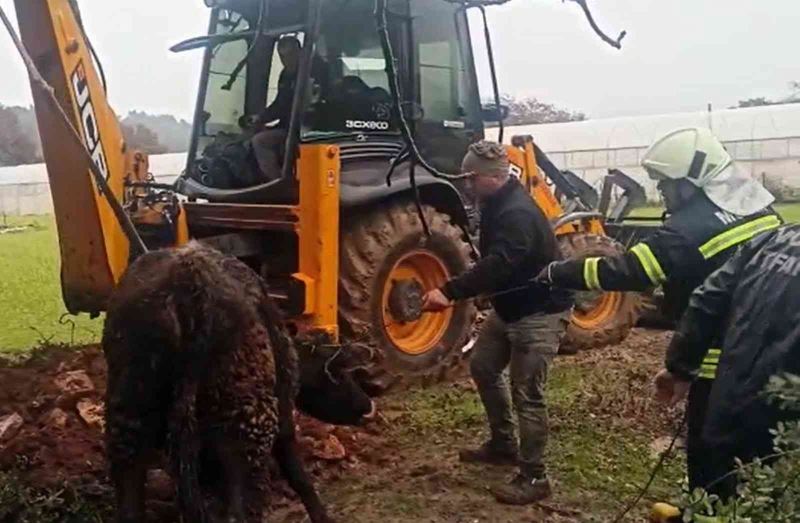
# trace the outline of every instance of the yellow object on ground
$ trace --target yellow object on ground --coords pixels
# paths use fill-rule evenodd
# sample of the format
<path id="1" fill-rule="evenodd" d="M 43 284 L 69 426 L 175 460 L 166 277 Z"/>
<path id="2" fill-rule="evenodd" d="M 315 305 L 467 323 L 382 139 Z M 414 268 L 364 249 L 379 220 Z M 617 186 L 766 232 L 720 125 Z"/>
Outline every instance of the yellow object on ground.
<path id="1" fill-rule="evenodd" d="M 650 520 L 653 523 L 668 523 L 672 521 L 680 521 L 681 515 L 680 509 L 667 503 L 655 503 L 651 509 Z"/>

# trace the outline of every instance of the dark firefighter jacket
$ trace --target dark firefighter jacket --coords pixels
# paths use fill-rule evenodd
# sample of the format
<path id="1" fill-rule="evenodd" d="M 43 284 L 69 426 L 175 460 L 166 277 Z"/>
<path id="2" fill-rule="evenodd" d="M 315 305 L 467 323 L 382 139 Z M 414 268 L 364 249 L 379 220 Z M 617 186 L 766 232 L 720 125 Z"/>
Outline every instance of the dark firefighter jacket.
<path id="1" fill-rule="evenodd" d="M 552 289 L 545 285 L 530 282 L 548 263 L 561 259 L 560 250 L 554 233 L 547 218 L 516 179 L 512 179 L 487 200 L 481 210 L 480 237 L 480 251 L 483 257 L 471 270 L 447 283 L 442 290 L 449 299 L 458 300 L 474 297 L 482 294 L 503 293 L 492 297 L 492 303 L 498 316 L 505 322 L 514 322 L 526 316 L 536 313 L 555 313 L 567 310 L 573 305 L 570 291 Z"/>
<path id="2" fill-rule="evenodd" d="M 792 225 L 761 235 L 742 248 L 740 252 L 707 279 L 694 294 L 668 349 L 666 361 L 667 370 L 686 380 L 699 374 L 706 348 L 719 332 L 723 332 L 723 347 L 717 376 L 712 389 L 704 435 L 711 444 L 737 446 L 769 436 L 768 430 L 785 415 L 765 401 L 761 393 L 772 375 L 782 373 L 800 374 L 800 225 Z"/>
<path id="3" fill-rule="evenodd" d="M 656 232 L 623 255 L 612 257 L 594 257 L 557 264 L 552 268 L 550 276 L 554 285 L 585 290 L 642 291 L 661 285 L 665 295 L 665 312 L 674 319 L 678 319 L 686 307 L 691 294 L 712 272 L 723 264 L 741 245 L 760 233 L 777 228 L 782 224 L 780 218 L 770 209 L 745 217 L 735 216 L 718 208 L 701 192 L 678 211 L 669 217 Z M 719 356 L 719 348 L 711 348 L 703 377 L 712 379 Z"/>

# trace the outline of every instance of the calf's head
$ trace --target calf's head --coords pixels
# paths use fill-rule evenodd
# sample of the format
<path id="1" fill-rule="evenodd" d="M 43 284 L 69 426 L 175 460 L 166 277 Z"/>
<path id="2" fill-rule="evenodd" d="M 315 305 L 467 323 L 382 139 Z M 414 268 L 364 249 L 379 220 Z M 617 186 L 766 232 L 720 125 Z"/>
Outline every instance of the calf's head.
<path id="1" fill-rule="evenodd" d="M 349 369 L 353 362 L 352 355 L 347 353 L 348 348 L 334 349 L 327 347 L 302 347 L 298 349 L 300 372 L 300 389 L 296 401 L 296 406 L 305 413 L 324 422 L 339 425 L 357 425 L 374 417 L 376 413 L 375 404 L 354 379 Z"/>

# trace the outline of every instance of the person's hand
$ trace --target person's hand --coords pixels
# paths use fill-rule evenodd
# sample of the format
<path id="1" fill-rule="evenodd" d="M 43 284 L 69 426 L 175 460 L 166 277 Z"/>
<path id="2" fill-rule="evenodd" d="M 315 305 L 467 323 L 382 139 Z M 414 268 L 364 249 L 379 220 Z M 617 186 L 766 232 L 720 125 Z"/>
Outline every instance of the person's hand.
<path id="1" fill-rule="evenodd" d="M 674 375 L 664 368 L 656 375 L 655 380 L 656 398 L 661 402 L 673 406 L 682 400 L 687 396 L 690 386 L 690 382 L 684 380 Z"/>
<path id="2" fill-rule="evenodd" d="M 543 284 L 550 286 L 553 284 L 552 277 L 552 270 L 558 262 L 550 262 L 534 279 L 535 282 Z"/>
<path id="3" fill-rule="evenodd" d="M 240 117 L 238 123 L 240 127 L 244 130 L 253 130 L 257 128 L 260 120 L 260 116 L 256 114 L 252 115 L 244 115 Z"/>
<path id="4" fill-rule="evenodd" d="M 427 292 L 423 298 L 422 310 L 425 312 L 440 312 L 452 306 L 451 300 L 447 298 L 441 290 L 436 289 Z"/>

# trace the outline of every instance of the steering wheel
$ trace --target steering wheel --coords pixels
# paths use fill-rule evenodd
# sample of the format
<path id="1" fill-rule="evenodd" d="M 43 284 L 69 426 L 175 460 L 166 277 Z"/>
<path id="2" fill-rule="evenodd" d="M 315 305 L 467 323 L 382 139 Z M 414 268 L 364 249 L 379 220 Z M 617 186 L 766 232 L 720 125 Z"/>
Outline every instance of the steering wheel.
<path id="1" fill-rule="evenodd" d="M 259 117 L 258 115 L 250 114 L 245 114 L 240 117 L 237 122 L 239 126 L 242 130 L 248 131 L 255 130 L 256 125 Z"/>

